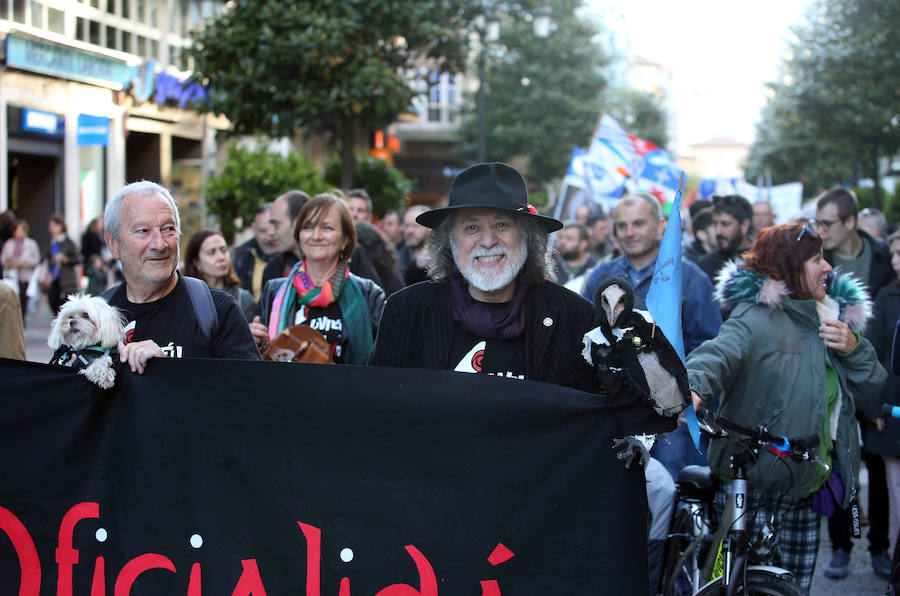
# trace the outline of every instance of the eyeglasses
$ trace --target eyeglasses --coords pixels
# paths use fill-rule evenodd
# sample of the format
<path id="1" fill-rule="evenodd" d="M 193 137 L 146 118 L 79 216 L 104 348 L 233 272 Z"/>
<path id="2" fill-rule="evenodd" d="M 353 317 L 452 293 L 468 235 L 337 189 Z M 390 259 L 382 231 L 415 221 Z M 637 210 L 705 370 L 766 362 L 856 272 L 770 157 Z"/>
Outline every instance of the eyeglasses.
<path id="1" fill-rule="evenodd" d="M 817 228 L 830 229 L 834 225 L 843 220 L 820 220 L 818 219 L 814 222 Z"/>
<path id="2" fill-rule="evenodd" d="M 796 241 L 799 243 L 802 238 L 807 234 L 810 236 L 815 238 L 818 237 L 815 231 L 813 231 L 808 225 L 803 225 L 801 230 L 797 237 Z"/>

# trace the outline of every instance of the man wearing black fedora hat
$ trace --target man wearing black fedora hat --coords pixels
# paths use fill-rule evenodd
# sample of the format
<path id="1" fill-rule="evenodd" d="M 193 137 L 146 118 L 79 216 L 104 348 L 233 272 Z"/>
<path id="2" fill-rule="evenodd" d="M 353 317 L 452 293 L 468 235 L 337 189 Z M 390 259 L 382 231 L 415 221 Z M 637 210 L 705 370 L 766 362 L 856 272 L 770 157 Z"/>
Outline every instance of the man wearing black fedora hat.
<path id="1" fill-rule="evenodd" d="M 563 227 L 560 221 L 540 215 L 529 203 L 525 182 L 518 170 L 501 163 L 476 164 L 460 173 L 451 185 L 449 206 L 425 212 L 416 217 L 419 223 L 432 229 L 428 244 L 431 259 L 427 270 L 431 279 L 393 294 L 387 304 L 370 361 L 373 365 L 442 369 L 535 380 L 586 388 L 596 383 L 581 354 L 583 334 L 597 325 L 596 311 L 589 301 L 547 280 L 552 267 L 547 250 L 548 234 Z"/>

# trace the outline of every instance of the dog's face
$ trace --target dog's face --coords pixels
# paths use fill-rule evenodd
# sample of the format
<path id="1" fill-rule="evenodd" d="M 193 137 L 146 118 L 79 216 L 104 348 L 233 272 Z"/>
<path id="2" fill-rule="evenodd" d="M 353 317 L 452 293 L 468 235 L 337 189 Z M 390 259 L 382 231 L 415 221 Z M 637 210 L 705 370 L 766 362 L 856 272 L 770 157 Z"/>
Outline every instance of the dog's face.
<path id="1" fill-rule="evenodd" d="M 51 325 L 51 331 L 48 344 L 53 350 L 64 344 L 80 349 L 99 344 L 103 348 L 115 348 L 124 333 L 124 318 L 117 309 L 111 306 L 103 298 L 80 294 L 70 296 Z"/>

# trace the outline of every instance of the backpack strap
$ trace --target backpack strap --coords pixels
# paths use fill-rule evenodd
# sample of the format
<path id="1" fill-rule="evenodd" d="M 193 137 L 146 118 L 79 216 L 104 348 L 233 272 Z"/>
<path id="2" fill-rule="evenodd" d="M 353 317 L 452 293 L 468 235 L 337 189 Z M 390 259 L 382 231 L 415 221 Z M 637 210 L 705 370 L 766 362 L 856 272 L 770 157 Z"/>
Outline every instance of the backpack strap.
<path id="1" fill-rule="evenodd" d="M 107 302 L 109 302 L 112 297 L 121 284 L 117 284 L 102 292 L 99 296 Z"/>
<path id="2" fill-rule="evenodd" d="M 203 345 L 209 347 L 213 338 L 218 331 L 219 323 L 218 315 L 213 301 L 211 292 L 206 283 L 197 278 L 181 276 L 186 286 L 195 316 L 198 322 L 199 332 Z M 118 284 L 104 291 L 100 296 L 108 302 L 122 284 Z"/>
<path id="3" fill-rule="evenodd" d="M 211 291 L 205 282 L 197 278 L 182 276 L 182 280 L 185 282 L 194 312 L 198 322 L 199 332 L 204 344 L 209 347 L 214 336 L 218 332 L 219 322 L 218 315 L 212 297 Z"/>

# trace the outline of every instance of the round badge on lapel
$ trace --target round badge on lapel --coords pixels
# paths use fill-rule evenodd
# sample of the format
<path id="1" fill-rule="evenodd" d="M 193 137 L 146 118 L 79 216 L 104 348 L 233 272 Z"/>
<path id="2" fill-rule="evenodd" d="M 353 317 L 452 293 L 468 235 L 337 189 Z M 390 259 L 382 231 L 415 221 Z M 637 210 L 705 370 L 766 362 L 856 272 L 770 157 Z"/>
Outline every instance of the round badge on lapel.
<path id="1" fill-rule="evenodd" d="M 553 319 L 550 317 L 545 317 L 543 320 L 543 324 L 545 327 L 549 327 L 553 325 Z"/>

